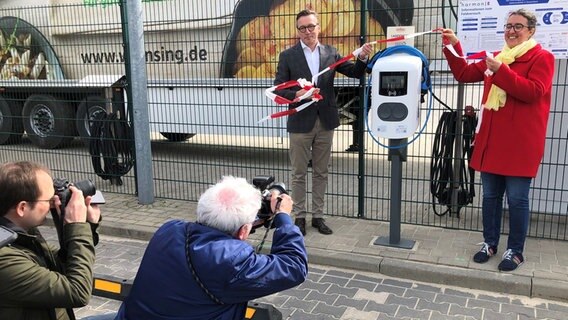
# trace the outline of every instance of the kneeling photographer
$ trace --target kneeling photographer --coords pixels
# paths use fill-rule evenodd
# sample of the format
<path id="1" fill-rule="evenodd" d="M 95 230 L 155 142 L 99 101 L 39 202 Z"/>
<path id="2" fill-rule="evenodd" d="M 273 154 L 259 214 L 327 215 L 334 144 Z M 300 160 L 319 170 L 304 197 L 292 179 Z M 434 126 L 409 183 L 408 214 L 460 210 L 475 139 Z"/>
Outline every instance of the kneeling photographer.
<path id="1" fill-rule="evenodd" d="M 22 161 L 0 164 L 0 225 L 17 233 L 17 238 L 10 244 L 0 249 L 0 319 L 69 320 L 75 319 L 72 308 L 86 306 L 91 296 L 93 280 L 93 266 L 95 259 L 95 243 L 94 236 L 100 217 L 100 210 L 87 192 L 95 191 L 94 186 L 87 191 L 79 189 L 71 184 L 54 183 L 48 168 L 33 162 Z M 61 245 L 58 250 L 47 243 L 37 228 L 44 223 L 47 215 L 51 211 L 56 224 Z"/>
<path id="2" fill-rule="evenodd" d="M 290 216 L 293 203 L 289 195 L 282 193 L 283 188 L 270 188 L 263 198 L 260 190 L 254 187 L 244 179 L 227 176 L 202 194 L 197 205 L 197 223 L 176 220 L 165 223 L 150 240 L 128 297 L 121 306 L 116 319 L 187 319 L 201 320 L 206 319 L 244 319 L 248 301 L 300 285 L 307 276 L 307 255 L 302 235 Z M 275 227 L 271 251 L 268 255 L 256 253 L 252 246 L 246 242 L 255 222 L 261 206 L 268 202 L 271 210 L 270 224 Z"/>

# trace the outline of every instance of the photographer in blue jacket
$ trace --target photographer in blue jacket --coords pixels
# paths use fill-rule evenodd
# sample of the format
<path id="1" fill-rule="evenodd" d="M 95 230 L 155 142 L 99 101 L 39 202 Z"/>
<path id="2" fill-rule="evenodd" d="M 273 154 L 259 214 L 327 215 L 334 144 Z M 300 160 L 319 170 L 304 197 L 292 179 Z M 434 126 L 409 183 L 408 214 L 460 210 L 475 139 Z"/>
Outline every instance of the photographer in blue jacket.
<path id="1" fill-rule="evenodd" d="M 302 234 L 289 216 L 293 205 L 292 199 L 286 194 L 271 193 L 270 202 L 275 226 L 271 251 L 268 255 L 256 253 L 251 245 L 245 241 L 248 237 L 263 200 L 260 191 L 243 179 L 228 176 L 207 190 L 200 197 L 197 208 L 197 223 L 176 220 L 165 223 L 155 234 L 148 245 L 130 293 L 120 308 L 117 319 L 196 319 L 244 319 L 248 301 L 294 287 L 305 281 L 308 266 L 307 255 Z"/>

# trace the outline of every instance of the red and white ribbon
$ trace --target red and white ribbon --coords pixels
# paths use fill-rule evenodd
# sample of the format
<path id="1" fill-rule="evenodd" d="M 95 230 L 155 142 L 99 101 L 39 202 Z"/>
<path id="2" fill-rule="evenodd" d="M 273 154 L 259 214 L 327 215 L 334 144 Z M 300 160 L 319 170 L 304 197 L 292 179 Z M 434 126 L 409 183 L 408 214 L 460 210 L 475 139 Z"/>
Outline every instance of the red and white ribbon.
<path id="1" fill-rule="evenodd" d="M 259 119 L 259 123 L 269 120 L 291 115 L 301 111 L 303 110 L 315 102 L 317 101 L 313 100 L 299 106 L 295 108 L 274 113 L 265 117 L 260 120 Z"/>
<path id="2" fill-rule="evenodd" d="M 498 52 L 488 52 L 484 50 L 476 53 L 470 54 L 466 56 L 460 56 L 455 50 L 455 49 L 451 43 L 446 39 L 445 40 L 444 38 L 443 43 L 444 44 L 446 49 L 452 53 L 455 57 L 460 58 L 467 60 L 475 60 L 484 59 L 488 57 L 492 58 L 498 54 Z M 489 77 L 493 75 L 492 71 L 488 69 L 486 69 L 484 73 L 487 77 Z"/>
<path id="3" fill-rule="evenodd" d="M 383 39 L 370 42 L 368 43 L 372 45 L 383 43 L 394 42 L 405 40 L 431 33 L 436 33 L 441 31 L 440 27 L 432 30 L 418 33 L 413 33 L 411 34 L 394 37 L 387 39 Z M 363 50 L 363 45 L 361 47 L 353 51 L 353 52 L 332 64 L 318 73 L 312 77 L 312 83 L 316 83 L 317 78 L 324 73 L 333 69 L 345 62 L 353 58 L 358 56 Z"/>
<path id="4" fill-rule="evenodd" d="M 278 118 L 290 115 L 299 112 L 303 110 L 315 102 L 324 98 L 318 93 L 314 94 L 314 92 L 316 89 L 311 82 L 307 81 L 306 79 L 300 78 L 301 79 L 288 81 L 278 85 L 269 88 L 265 90 L 265 95 L 272 100 L 278 104 L 289 104 L 298 102 L 308 98 L 312 96 L 312 100 L 301 105 L 295 108 L 275 113 L 274 113 L 259 120 L 259 123 L 272 119 Z M 291 87 L 300 87 L 303 89 L 307 90 L 303 95 L 292 100 L 287 99 L 281 96 L 275 94 L 274 91 L 279 90 L 285 89 Z"/>
<path id="5" fill-rule="evenodd" d="M 446 44 L 445 47 L 447 49 L 456 57 L 461 58 L 467 60 L 475 60 L 484 59 L 488 57 L 493 57 L 495 53 L 488 52 L 484 50 L 476 53 L 470 54 L 466 56 L 461 56 L 456 52 L 454 47 L 450 44 Z"/>
<path id="6" fill-rule="evenodd" d="M 498 54 L 496 53 L 498 52 L 488 52 L 484 50 L 479 52 L 470 54 L 466 56 L 462 56 L 458 54 L 453 46 L 447 38 L 443 38 L 443 44 L 447 50 L 451 53 L 456 57 L 461 58 L 467 60 L 475 60 L 484 59 L 488 57 L 494 58 L 493 57 Z"/>
<path id="7" fill-rule="evenodd" d="M 274 86 L 269 88 L 265 90 L 265 95 L 272 100 L 278 104 L 289 104 L 301 101 L 311 96 L 315 90 L 315 88 L 312 83 L 306 80 L 307 79 L 299 78 L 301 79 L 288 81 Z M 274 91 L 286 89 L 292 87 L 299 87 L 303 89 L 307 90 L 307 92 L 301 96 L 297 97 L 293 100 L 290 100 L 283 97 L 275 94 Z M 320 98 L 322 97 L 318 95 Z"/>
<path id="8" fill-rule="evenodd" d="M 311 83 L 304 79 L 292 80 L 269 88 L 265 90 L 265 95 L 278 104 L 288 104 L 298 102 L 311 96 L 315 88 L 312 83 L 316 83 L 317 78 L 326 72 L 334 69 L 343 63 L 359 55 L 363 49 L 363 45 L 348 55 L 337 61 L 313 76 Z M 313 96 L 312 100 L 301 105 L 296 108 L 274 113 L 261 119 L 259 123 L 264 121 L 294 114 L 303 110 L 315 102 L 324 98 L 318 94 Z M 432 30 L 428 31 L 399 36 L 387 39 L 383 39 L 370 42 L 368 43 L 372 45 L 376 44 L 400 41 L 431 33 L 436 33 L 441 31 L 441 28 L 437 28 Z M 292 100 L 274 94 L 274 91 L 288 88 L 298 86 L 308 91 L 305 94 Z"/>

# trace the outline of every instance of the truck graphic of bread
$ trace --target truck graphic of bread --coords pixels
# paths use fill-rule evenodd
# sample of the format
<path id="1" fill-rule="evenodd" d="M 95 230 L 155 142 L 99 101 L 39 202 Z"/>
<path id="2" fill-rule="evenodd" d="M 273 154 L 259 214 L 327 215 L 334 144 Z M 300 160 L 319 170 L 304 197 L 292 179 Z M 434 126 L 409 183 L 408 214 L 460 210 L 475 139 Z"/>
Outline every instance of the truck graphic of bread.
<path id="1" fill-rule="evenodd" d="M 250 78 L 273 78 L 275 74 L 278 56 L 280 52 L 294 45 L 298 41 L 296 27 L 296 14 L 303 9 L 309 9 L 317 12 L 321 31 L 319 40 L 323 43 L 335 46 L 342 55 L 346 55 L 358 48 L 361 31 L 361 0 L 285 0 L 263 1 L 241 0 L 235 8 L 233 26 L 225 47 L 221 69 L 221 77 Z M 369 17 L 366 21 L 366 34 L 368 40 L 375 40 L 384 39 L 387 26 L 400 25 L 408 25 L 412 22 L 413 8 L 412 1 L 377 1 L 369 1 Z M 376 47 L 377 51 L 383 47 Z"/>
<path id="2" fill-rule="evenodd" d="M 64 77 L 51 46 L 39 31 L 29 23 L 17 17 L 2 17 L 0 20 L 0 80 L 45 79 L 52 80 Z M 57 66 L 53 66 L 52 61 L 57 63 Z"/>

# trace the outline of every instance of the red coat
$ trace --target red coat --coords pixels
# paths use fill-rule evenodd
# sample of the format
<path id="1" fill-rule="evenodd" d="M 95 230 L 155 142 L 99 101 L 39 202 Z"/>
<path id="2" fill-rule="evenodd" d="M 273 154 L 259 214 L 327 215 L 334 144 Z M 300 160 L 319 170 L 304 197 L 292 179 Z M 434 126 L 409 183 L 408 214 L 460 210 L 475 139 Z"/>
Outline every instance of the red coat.
<path id="1" fill-rule="evenodd" d="M 508 176 L 527 177 L 535 177 L 544 153 L 544 147 L 546 131 L 551 102 L 551 92 L 554 69 L 554 56 L 548 51 L 537 45 L 509 65 L 502 64 L 498 71 L 491 77 L 484 76 L 486 65 L 485 61 L 469 64 L 462 58 L 455 57 L 449 50 L 444 48 L 444 53 L 454 76 L 457 81 L 466 83 L 484 81 L 483 104 L 486 100 L 492 83 L 504 90 L 507 94 L 506 104 L 497 111 L 483 108 L 482 121 L 479 131 L 475 137 L 473 154 L 469 166 L 478 171 Z M 454 46 L 458 55 L 463 55 L 461 47 L 459 43 Z"/>

